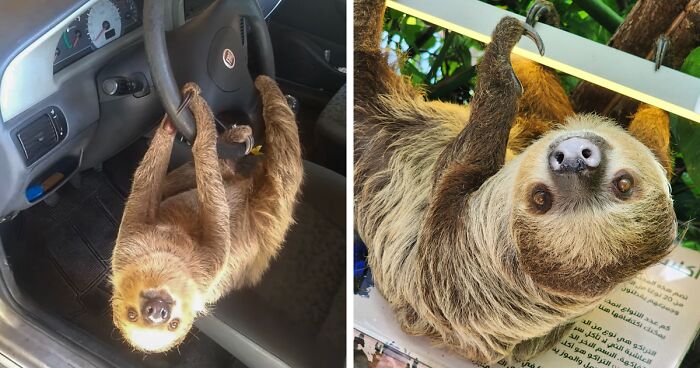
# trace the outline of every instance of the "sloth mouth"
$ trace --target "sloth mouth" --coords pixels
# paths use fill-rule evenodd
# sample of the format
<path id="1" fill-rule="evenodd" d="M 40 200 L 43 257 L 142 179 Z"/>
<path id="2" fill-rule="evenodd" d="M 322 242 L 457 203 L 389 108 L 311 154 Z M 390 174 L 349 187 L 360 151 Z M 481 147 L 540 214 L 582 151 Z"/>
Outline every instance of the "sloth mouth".
<path id="1" fill-rule="evenodd" d="M 150 299 L 160 299 L 168 303 L 173 304 L 174 300 L 172 296 L 166 291 L 161 289 L 149 289 L 141 292 L 140 295 L 141 298 Z"/>

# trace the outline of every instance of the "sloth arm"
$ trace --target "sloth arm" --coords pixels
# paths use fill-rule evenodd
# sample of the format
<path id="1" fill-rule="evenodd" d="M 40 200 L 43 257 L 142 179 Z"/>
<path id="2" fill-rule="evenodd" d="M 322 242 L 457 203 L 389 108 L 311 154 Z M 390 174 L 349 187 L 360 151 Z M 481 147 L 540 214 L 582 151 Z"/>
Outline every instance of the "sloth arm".
<path id="1" fill-rule="evenodd" d="M 180 166 L 168 173 L 163 184 L 162 195 L 163 200 L 178 194 L 196 188 L 196 179 L 194 163 L 190 161 Z M 219 165 L 224 182 L 225 183 L 232 179 L 235 175 L 234 169 L 235 165 L 231 165 L 227 160 L 219 159 Z M 241 143 L 241 141 L 235 140 L 226 140 L 226 136 L 222 136 L 224 142 L 233 143 Z M 248 126 L 239 126 L 230 129 L 244 128 Z"/>
<path id="2" fill-rule="evenodd" d="M 160 126 L 156 131 L 148 149 L 134 174 L 132 187 L 124 211 L 119 233 L 120 238 L 131 232 L 136 232 L 145 224 L 154 224 L 156 220 L 160 203 L 163 179 L 166 174 L 174 139 L 174 134 L 165 129 L 167 115 L 161 122 Z"/>
<path id="3" fill-rule="evenodd" d="M 464 243 L 469 234 L 465 232 L 464 222 L 469 215 L 466 211 L 469 196 L 502 167 L 504 163 L 509 132 L 516 116 L 518 95 L 520 91 L 510 63 L 510 52 L 525 30 L 516 18 L 506 17 L 499 22 L 486 49 L 482 60 L 478 67 L 478 80 L 474 98 L 471 103 L 471 112 L 468 123 L 458 135 L 441 152 L 435 165 L 434 184 L 427 211 L 420 229 L 420 245 L 417 249 L 418 262 L 425 268 L 418 280 L 419 288 L 427 297 L 423 300 L 429 307 L 422 313 L 431 313 L 442 308 L 441 301 L 443 296 L 431 284 L 452 284 L 450 277 L 442 269 L 451 267 L 457 269 L 460 265 L 451 263 L 454 259 L 445 256 L 450 253 L 441 250 L 448 247 Z"/>
<path id="4" fill-rule="evenodd" d="M 278 247 L 284 239 L 284 235 L 292 220 L 292 214 L 303 176 L 303 170 L 300 144 L 295 116 L 275 81 L 266 76 L 261 76 L 256 79 L 255 84 L 260 94 L 263 107 L 263 117 L 265 124 L 265 133 L 264 154 L 262 168 L 255 176 L 252 191 L 247 208 L 253 229 L 260 236 L 264 243 Z"/>
<path id="5" fill-rule="evenodd" d="M 400 83 L 400 79 L 388 65 L 385 57 L 379 48 L 381 36 L 385 6 L 384 0 L 355 0 L 354 5 L 354 92 L 356 105 L 375 100 L 377 95 L 387 93 L 392 83 Z"/>
<path id="6" fill-rule="evenodd" d="M 471 111 L 469 121 L 458 135 L 443 149 L 437 160 L 434 173 L 434 190 L 433 197 L 435 203 L 463 206 L 463 198 L 478 188 L 487 179 L 500 170 L 504 163 L 508 136 L 516 115 L 519 95 L 519 87 L 510 62 L 510 52 L 524 32 L 523 25 L 516 19 L 507 16 L 499 22 L 493 33 L 491 42 L 486 48 L 483 58 L 478 67 L 478 79 L 474 97 L 470 105 Z"/>
<path id="7" fill-rule="evenodd" d="M 229 257 L 231 245 L 230 222 L 230 214 L 216 149 L 217 134 L 214 123 L 213 114 L 204 100 L 199 94 L 198 87 L 188 83 L 183 89 L 184 94 L 190 89 L 194 96 L 189 106 L 195 118 L 197 134 L 192 149 L 196 180 L 199 221 L 201 229 L 199 243 L 201 247 L 207 248 L 207 252 L 202 252 L 203 270 L 211 278 L 215 280 L 222 275 Z M 212 282 L 213 286 L 217 282 Z"/>
<path id="8" fill-rule="evenodd" d="M 413 99 L 421 97 L 420 93 L 408 82 L 396 73 L 388 63 L 386 56 L 380 49 L 380 44 L 383 25 L 384 13 L 386 8 L 384 0 L 355 0 L 354 5 L 354 99 L 356 129 L 358 122 L 363 123 L 365 115 L 373 115 L 379 111 L 370 111 L 382 108 L 381 104 L 377 103 L 377 96 L 391 95 L 392 100 L 399 99 Z M 364 109 L 370 109 L 364 113 Z"/>

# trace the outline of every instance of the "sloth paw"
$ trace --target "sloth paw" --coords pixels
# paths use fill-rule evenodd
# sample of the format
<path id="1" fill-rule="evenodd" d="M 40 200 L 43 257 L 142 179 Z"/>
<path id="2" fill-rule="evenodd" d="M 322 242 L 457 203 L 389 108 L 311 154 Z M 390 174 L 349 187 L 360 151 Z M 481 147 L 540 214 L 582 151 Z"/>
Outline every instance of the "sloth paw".
<path id="1" fill-rule="evenodd" d="M 526 23 L 534 27 L 537 22 L 542 22 L 551 26 L 558 27 L 560 26 L 560 20 L 559 15 L 556 9 L 553 4 L 549 1 L 545 0 L 536 0 L 532 6 L 528 11 L 526 17 Z"/>
<path id="2" fill-rule="evenodd" d="M 233 143 L 242 143 L 249 139 L 252 135 L 252 129 L 247 125 L 235 125 L 223 132 L 221 136 L 226 142 Z"/>
<path id="3" fill-rule="evenodd" d="M 543 41 L 535 29 L 531 25 L 522 22 L 512 17 L 506 16 L 500 20 L 492 34 L 492 39 L 491 43 L 494 44 L 495 51 L 502 56 L 506 56 L 509 55 L 516 43 L 520 40 L 521 36 L 525 36 L 531 39 L 537 47 L 540 54 L 543 55 L 545 51 Z"/>
<path id="4" fill-rule="evenodd" d="M 231 143 L 246 143 L 246 154 L 250 152 L 254 145 L 254 139 L 252 130 L 250 126 L 246 125 L 235 125 L 221 134 L 221 138 L 224 142 Z"/>
<path id="5" fill-rule="evenodd" d="M 532 26 L 528 24 L 511 17 L 504 17 L 497 25 L 492 35 L 492 42 L 487 47 L 479 72 L 485 75 L 498 75 L 505 71 L 512 80 L 519 96 L 523 93 L 522 85 L 515 74 L 510 61 L 510 54 L 513 48 L 523 35 L 534 41 L 541 55 L 544 55 L 544 45 L 542 39 Z"/>

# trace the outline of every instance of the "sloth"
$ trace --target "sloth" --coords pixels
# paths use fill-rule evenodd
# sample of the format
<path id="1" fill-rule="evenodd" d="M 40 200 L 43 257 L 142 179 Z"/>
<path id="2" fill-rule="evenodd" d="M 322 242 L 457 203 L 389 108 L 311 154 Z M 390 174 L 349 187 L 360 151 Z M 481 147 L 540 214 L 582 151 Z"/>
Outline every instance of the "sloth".
<path id="1" fill-rule="evenodd" d="M 384 0 L 356 0 L 354 4 L 354 76 L 355 80 L 354 213 L 356 230 L 368 247 L 368 261 L 377 289 L 388 300 L 403 331 L 411 335 L 420 335 L 471 360 L 483 363 L 526 360 L 556 343 L 572 324 L 573 319 L 592 309 L 611 289 L 658 261 L 670 251 L 676 235 L 676 223 L 667 175 L 671 172 L 668 116 L 658 109 L 642 104 L 626 131 L 612 121 L 596 115 L 576 115 L 554 71 L 538 64 L 509 54 L 523 34 L 533 39 L 543 52 L 542 42 L 532 26 L 507 16 L 497 24 L 478 68 L 476 90 L 469 106 L 426 100 L 422 92 L 396 73 L 379 47 L 385 6 Z M 555 17 L 550 4 L 538 0 L 533 11 L 545 21 Z"/>
<path id="2" fill-rule="evenodd" d="M 187 84 L 182 91 L 193 95 L 190 106 L 196 121 L 197 136 L 192 146 L 194 162 L 183 165 L 166 175 L 174 138 L 174 129 L 166 116 L 155 133 L 149 148 L 134 175 L 132 188 L 126 204 L 112 258 L 112 308 L 114 324 L 128 343 L 138 350 L 151 353 L 167 351 L 182 342 L 197 316 L 206 312 L 206 307 L 231 290 L 256 284 L 268 267 L 271 259 L 279 252 L 287 230 L 293 221 L 292 214 L 301 183 L 303 172 L 299 139 L 294 115 L 275 82 L 268 77 L 259 76 L 255 83 L 262 100 L 265 125 L 265 156 L 248 176 L 236 171 L 236 164 L 228 160 L 219 160 L 216 151 L 217 134 L 212 113 L 195 84 Z M 235 126 L 222 134 L 221 139 L 227 142 L 245 142 L 252 134 L 249 126 Z"/>

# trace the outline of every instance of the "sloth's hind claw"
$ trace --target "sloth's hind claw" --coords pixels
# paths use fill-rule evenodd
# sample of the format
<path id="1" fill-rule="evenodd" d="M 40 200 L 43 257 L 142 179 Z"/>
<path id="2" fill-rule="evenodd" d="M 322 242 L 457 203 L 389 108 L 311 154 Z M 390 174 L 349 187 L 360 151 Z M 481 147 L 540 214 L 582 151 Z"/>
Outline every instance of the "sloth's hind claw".
<path id="1" fill-rule="evenodd" d="M 668 37 L 664 35 L 662 35 L 657 39 L 656 43 L 654 59 L 655 67 L 655 71 L 658 71 L 662 65 L 663 61 L 668 53 L 670 46 L 670 41 Z"/>
<path id="2" fill-rule="evenodd" d="M 532 6 L 528 11 L 526 17 L 526 23 L 534 27 L 537 22 L 542 22 L 551 26 L 558 27 L 560 26 L 560 19 L 557 11 L 553 4 L 549 1 L 545 0 L 536 0 Z"/>

